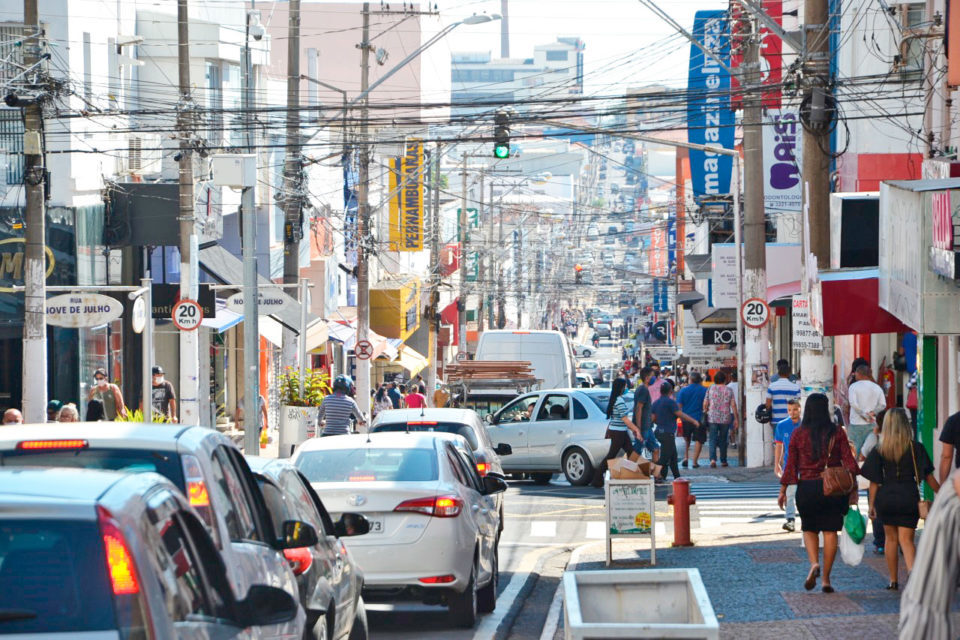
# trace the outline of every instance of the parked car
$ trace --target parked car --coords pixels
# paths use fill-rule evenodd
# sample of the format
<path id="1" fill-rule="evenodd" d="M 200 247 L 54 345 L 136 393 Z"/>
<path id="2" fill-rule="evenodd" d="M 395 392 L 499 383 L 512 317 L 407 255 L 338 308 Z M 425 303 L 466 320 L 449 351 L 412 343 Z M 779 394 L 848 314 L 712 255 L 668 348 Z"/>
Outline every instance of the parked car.
<path id="1" fill-rule="evenodd" d="M 225 563 L 201 520 L 178 489 L 168 480 L 156 473 L 132 474 L 81 469 L 33 468 L 0 470 L 0 634 L 23 638 L 82 638 L 91 640 L 125 638 L 256 639 L 264 637 L 263 630 L 284 621 L 302 630 L 304 615 L 296 600 L 283 589 L 254 583 L 239 602 L 229 584 Z M 299 531 L 308 543 L 310 530 Z"/>
<path id="2" fill-rule="evenodd" d="M 290 563 L 297 580 L 301 602 L 307 614 L 307 628 L 315 640 L 367 640 L 369 635 L 365 607 L 361 594 L 363 574 L 340 538 L 366 534 L 370 525 L 363 516 L 353 513 L 343 513 L 337 523 L 333 521 L 307 479 L 288 460 L 248 456 L 246 459 L 257 479 L 275 527 L 279 529 L 285 521 L 298 520 L 311 524 L 317 532 L 318 541 L 314 545 L 284 550 L 284 555 Z"/>
<path id="3" fill-rule="evenodd" d="M 594 360 L 583 360 L 578 363 L 578 371 L 590 375 L 595 382 L 602 382 L 604 378 L 602 367 L 598 361 Z"/>
<path id="4" fill-rule="evenodd" d="M 535 482 L 547 483 L 554 473 L 562 472 L 573 486 L 581 486 L 591 482 L 596 465 L 605 456 L 610 442 L 604 436 L 608 422 L 605 413 L 605 406 L 602 410 L 585 393 L 586 389 L 555 389 L 522 395 L 498 412 L 489 416 L 488 430 L 492 439 L 510 444 L 514 454 L 502 461 L 505 473 L 530 473 Z"/>
<path id="5" fill-rule="evenodd" d="M 299 521 L 284 522 L 284 531 L 275 531 L 257 482 L 239 450 L 229 438 L 209 428 L 148 425 L 133 423 L 55 423 L 50 424 L 30 424 L 0 429 L 0 467 L 26 466 L 73 467 L 131 472 L 156 472 L 166 477 L 186 495 L 190 505 L 196 509 L 224 557 L 227 574 L 235 594 L 246 594 L 255 583 L 282 588 L 295 598 L 299 596 L 296 579 L 281 551 L 303 545 L 290 542 L 291 531 L 316 534 L 311 524 Z M 264 629 L 264 637 L 283 638 L 302 635 L 305 617 L 301 615 L 294 621 L 286 621 Z"/>
<path id="6" fill-rule="evenodd" d="M 594 348 L 590 345 L 586 345 L 579 343 L 570 343 L 573 350 L 575 357 L 580 358 L 587 358 L 594 354 Z"/>
<path id="7" fill-rule="evenodd" d="M 502 475 L 503 470 L 500 456 L 506 456 L 512 453 L 510 445 L 503 443 L 493 444 L 484 423 L 475 411 L 469 409 L 449 408 L 427 408 L 423 409 L 400 409 L 381 412 L 374 420 L 370 428 L 370 432 L 404 432 L 408 431 L 455 434 L 463 436 L 469 444 L 475 460 L 477 472 L 483 477 L 490 472 Z M 500 518 L 500 531 L 503 527 L 503 494 L 497 494 L 494 499 Z"/>
<path id="8" fill-rule="evenodd" d="M 612 329 L 610 322 L 598 322 L 594 328 L 597 334 L 601 338 L 607 338 L 611 337 Z"/>
<path id="9" fill-rule="evenodd" d="M 292 459 L 330 509 L 331 517 L 360 508 L 370 524 L 370 534 L 346 540 L 346 545 L 365 573 L 364 596 L 367 601 L 413 597 L 429 604 L 446 604 L 456 625 L 473 628 L 479 612 L 491 612 L 496 606 L 498 571 L 499 514 L 492 497 L 508 488 L 502 476 L 491 472 L 481 478 L 465 437 L 443 433 L 408 432 L 359 434 L 313 439 L 299 445 Z"/>

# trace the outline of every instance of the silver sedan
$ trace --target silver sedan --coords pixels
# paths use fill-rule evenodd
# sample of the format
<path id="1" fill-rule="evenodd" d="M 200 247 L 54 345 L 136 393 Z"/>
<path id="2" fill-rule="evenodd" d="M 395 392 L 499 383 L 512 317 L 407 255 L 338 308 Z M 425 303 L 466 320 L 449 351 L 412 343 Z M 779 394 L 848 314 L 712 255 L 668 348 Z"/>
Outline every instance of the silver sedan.
<path id="1" fill-rule="evenodd" d="M 492 441 L 510 444 L 513 453 L 501 459 L 504 471 L 511 474 L 530 473 L 535 482 L 547 483 L 554 473 L 561 472 L 572 485 L 581 486 L 590 482 L 597 464 L 603 459 L 609 449 L 610 441 L 604 437 L 608 423 L 605 413 L 609 390 L 569 389 L 554 389 L 523 394 L 495 413 L 487 416 L 489 434 Z"/>

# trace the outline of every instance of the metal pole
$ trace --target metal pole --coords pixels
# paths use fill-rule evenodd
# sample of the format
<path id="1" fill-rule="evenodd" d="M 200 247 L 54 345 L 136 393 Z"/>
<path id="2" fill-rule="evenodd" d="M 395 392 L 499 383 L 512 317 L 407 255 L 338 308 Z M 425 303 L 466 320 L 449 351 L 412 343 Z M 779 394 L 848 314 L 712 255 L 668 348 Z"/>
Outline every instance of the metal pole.
<path id="1" fill-rule="evenodd" d="M 439 200 L 441 145 L 437 142 L 433 156 L 434 169 L 431 187 L 432 195 L 431 201 L 430 246 L 430 291 L 428 299 L 430 306 L 427 318 L 429 323 L 428 330 L 428 356 L 429 364 L 426 375 L 426 382 L 428 390 L 427 399 L 429 405 L 433 406 L 433 393 L 436 388 L 438 361 L 440 357 L 440 350 L 437 344 L 438 308 L 440 275 L 439 270 L 439 242 L 440 238 L 439 221 Z"/>
<path id="2" fill-rule="evenodd" d="M 142 343 L 141 365 L 142 374 L 143 422 L 147 424 L 153 423 L 152 408 L 152 378 L 153 356 L 153 329 L 152 306 L 152 280 L 148 271 L 147 277 L 141 278 L 141 285 L 145 290 L 142 296 L 146 310 L 146 316 L 141 343 Z"/>
<path id="3" fill-rule="evenodd" d="M 25 287 L 23 342 L 22 414 L 26 423 L 42 423 L 46 421 L 47 386 L 47 340 L 45 318 L 46 291 L 45 218 L 45 187 L 46 173 L 42 144 L 42 107 L 38 100 L 24 107 L 25 194 L 26 212 L 24 281 Z M 24 50 L 24 64 L 29 69 L 38 63 L 41 38 L 37 0 L 24 0 L 24 15 L 25 31 L 30 31 Z"/>
<path id="4" fill-rule="evenodd" d="M 301 279 L 300 294 L 301 306 L 299 352 L 299 392 L 301 397 L 304 397 L 305 388 L 306 362 L 307 357 L 306 348 L 306 342 L 308 310 L 308 278 Z"/>
<path id="5" fill-rule="evenodd" d="M 242 189 L 242 236 L 244 321 L 243 330 L 243 370 L 244 452 L 248 455 L 259 455 L 259 429 L 252 427 L 260 424 L 259 389 L 259 316 L 258 265 L 256 253 L 256 214 L 255 185 L 248 185 Z M 252 117 L 254 98 L 252 59 L 249 42 L 249 29 L 250 15 L 248 12 L 246 22 L 242 100 L 245 117 L 245 144 L 247 153 L 256 153 Z"/>
<path id="6" fill-rule="evenodd" d="M 180 96 L 178 105 L 179 155 L 179 211 L 181 268 L 180 281 L 180 298 L 197 300 L 197 278 L 198 274 L 194 271 L 195 227 L 194 181 L 191 142 L 193 122 L 190 75 L 189 21 L 188 0 L 178 0 L 178 74 Z M 199 385 L 199 343 L 197 330 L 180 332 L 180 423 L 186 425 L 199 425 L 198 389 Z"/>
<path id="7" fill-rule="evenodd" d="M 486 233 L 486 237 L 487 247 L 485 259 L 486 265 L 486 282 L 485 286 L 487 299 L 487 330 L 496 329 L 494 309 L 495 289 L 494 283 L 496 279 L 494 272 L 494 254 L 493 231 L 494 227 L 493 214 L 494 188 L 493 180 L 491 180 L 489 193 L 488 206 L 488 225 Z M 495 247 L 499 250 L 499 244 Z"/>
<path id="8" fill-rule="evenodd" d="M 467 353 L 466 338 L 466 313 L 467 297 L 466 270 L 468 237 L 467 220 L 467 170 L 468 154 L 464 153 L 462 159 L 462 182 L 461 205 L 458 218 L 458 223 L 460 238 L 459 264 L 460 286 L 460 297 L 458 306 L 458 357 L 466 357 L 459 355 Z"/>
<path id="9" fill-rule="evenodd" d="M 299 118 L 300 98 L 299 92 L 300 76 L 300 0 L 290 0 L 289 7 L 287 66 L 286 157 L 284 171 L 284 282 L 288 284 L 296 284 L 299 280 L 300 239 L 302 231 L 301 156 L 301 135 Z M 297 353 L 295 332 L 285 326 L 282 336 L 281 361 L 284 367 L 293 367 L 296 362 Z"/>
<path id="10" fill-rule="evenodd" d="M 736 312 L 738 392 L 736 400 L 741 426 L 738 439 L 738 462 L 741 467 L 746 464 L 746 450 L 745 405 L 746 369 L 744 359 L 744 325 L 740 310 L 744 300 L 743 289 L 743 277 L 742 240 L 740 204 L 740 183 L 741 163 L 739 154 L 733 156 L 734 166 L 731 188 L 733 199 L 734 230 L 736 282 L 737 290 L 737 307 Z"/>
<path id="11" fill-rule="evenodd" d="M 357 325 L 356 342 L 367 341 L 369 336 L 369 266 L 368 262 L 369 196 L 369 167 L 371 150 L 369 136 L 369 100 L 368 96 L 369 76 L 369 45 L 370 17 L 369 2 L 364 2 L 362 11 L 363 15 L 363 24 L 361 48 L 361 91 L 364 96 L 361 105 L 359 144 L 360 155 L 359 159 L 357 192 L 358 206 L 357 241 Z M 369 412 L 370 400 L 370 363 L 368 359 L 355 358 L 357 377 L 357 399 L 364 416 Z"/>
<path id="12" fill-rule="evenodd" d="M 483 315 L 485 279 L 487 277 L 483 266 L 481 249 L 484 229 L 478 228 L 478 235 L 481 239 L 481 247 L 477 251 L 477 277 L 475 285 L 477 300 L 476 320 L 478 328 L 478 334 L 484 330 L 483 323 Z M 477 215 L 478 227 L 482 227 L 484 219 L 484 184 L 485 172 L 481 169 L 479 180 L 477 208 Z"/>

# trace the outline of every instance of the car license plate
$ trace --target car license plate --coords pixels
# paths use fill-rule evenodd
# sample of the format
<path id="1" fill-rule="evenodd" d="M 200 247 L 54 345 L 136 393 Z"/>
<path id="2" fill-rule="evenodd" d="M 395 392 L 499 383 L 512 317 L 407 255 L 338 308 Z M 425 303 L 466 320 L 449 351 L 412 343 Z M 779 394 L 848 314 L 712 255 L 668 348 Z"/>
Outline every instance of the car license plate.
<path id="1" fill-rule="evenodd" d="M 369 534 L 382 534 L 384 531 L 384 521 L 381 519 L 369 518 L 367 518 L 369 525 Z"/>

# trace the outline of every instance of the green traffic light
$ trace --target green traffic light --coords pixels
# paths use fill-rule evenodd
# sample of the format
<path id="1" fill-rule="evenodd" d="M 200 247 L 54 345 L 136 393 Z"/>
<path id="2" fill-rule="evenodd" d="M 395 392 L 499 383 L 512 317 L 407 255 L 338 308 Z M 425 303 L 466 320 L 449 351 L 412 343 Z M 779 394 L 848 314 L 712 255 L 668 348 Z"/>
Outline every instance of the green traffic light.
<path id="1" fill-rule="evenodd" d="M 494 149 L 494 155 L 496 158 L 503 159 L 510 157 L 510 149 L 509 144 L 495 144 Z"/>

